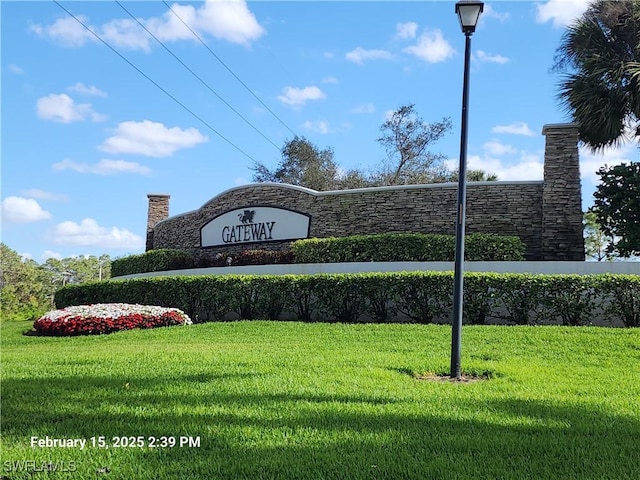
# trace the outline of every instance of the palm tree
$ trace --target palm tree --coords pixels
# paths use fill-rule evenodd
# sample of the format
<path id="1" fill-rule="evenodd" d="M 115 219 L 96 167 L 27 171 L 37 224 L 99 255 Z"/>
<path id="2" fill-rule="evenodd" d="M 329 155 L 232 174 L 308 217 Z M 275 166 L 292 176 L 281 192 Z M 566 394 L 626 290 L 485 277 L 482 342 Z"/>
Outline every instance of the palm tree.
<path id="1" fill-rule="evenodd" d="M 640 0 L 597 0 L 567 29 L 556 52 L 553 70 L 563 74 L 558 97 L 562 105 L 579 125 L 580 139 L 595 152 L 607 146 L 620 144 L 625 137 L 625 130 L 630 128 L 631 135 L 637 142 L 640 137 Z"/>

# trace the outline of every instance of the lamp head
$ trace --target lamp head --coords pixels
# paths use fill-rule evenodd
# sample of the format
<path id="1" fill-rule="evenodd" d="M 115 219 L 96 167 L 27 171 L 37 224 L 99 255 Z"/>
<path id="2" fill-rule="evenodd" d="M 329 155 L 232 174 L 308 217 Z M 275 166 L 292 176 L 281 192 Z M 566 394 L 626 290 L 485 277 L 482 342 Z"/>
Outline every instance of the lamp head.
<path id="1" fill-rule="evenodd" d="M 484 3 L 476 0 L 461 0 L 455 4 L 455 10 L 458 16 L 462 30 L 465 35 L 470 35 L 475 31 L 480 15 L 483 11 Z"/>

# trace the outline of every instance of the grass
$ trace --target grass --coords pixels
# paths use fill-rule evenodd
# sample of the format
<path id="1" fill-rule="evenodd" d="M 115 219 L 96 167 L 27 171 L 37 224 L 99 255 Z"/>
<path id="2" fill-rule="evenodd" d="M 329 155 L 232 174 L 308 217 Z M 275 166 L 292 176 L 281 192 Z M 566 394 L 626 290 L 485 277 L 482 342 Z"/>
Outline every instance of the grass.
<path id="1" fill-rule="evenodd" d="M 215 479 L 627 479 L 640 479 L 640 330 L 587 327 L 463 327 L 463 369 L 466 373 L 485 374 L 492 378 L 471 384 L 417 380 L 415 376 L 448 371 L 450 330 L 448 326 L 311 324 L 278 322 L 233 322 L 121 332 L 104 336 L 56 338 L 22 336 L 30 324 L 23 322 L 3 322 L 0 327 L 2 352 L 2 478 Z M 200 447 L 147 448 L 114 448 L 111 438 L 125 436 L 183 436 L 200 439 Z M 30 437 L 68 438 L 104 437 L 110 448 L 31 448 Z M 7 468 L 22 460 L 38 462 L 74 462 L 75 472 L 29 472 Z"/>

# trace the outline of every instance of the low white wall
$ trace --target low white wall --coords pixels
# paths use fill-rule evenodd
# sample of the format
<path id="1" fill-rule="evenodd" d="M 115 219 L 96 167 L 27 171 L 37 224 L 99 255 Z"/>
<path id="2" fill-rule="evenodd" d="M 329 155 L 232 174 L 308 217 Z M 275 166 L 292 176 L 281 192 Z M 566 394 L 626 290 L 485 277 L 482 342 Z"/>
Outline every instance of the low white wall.
<path id="1" fill-rule="evenodd" d="M 371 272 L 428 271 L 453 271 L 454 266 L 453 262 L 350 262 L 344 263 L 266 265 L 227 267 L 216 267 L 133 274 L 112 278 L 121 279 L 160 276 L 184 275 L 237 274 L 255 274 L 259 275 L 274 274 L 362 273 Z M 550 261 L 530 262 L 521 261 L 517 262 L 465 262 L 465 272 L 521 273 L 544 274 L 578 274 L 582 275 L 607 273 L 614 274 L 629 274 L 640 275 L 640 262 L 564 262 Z"/>

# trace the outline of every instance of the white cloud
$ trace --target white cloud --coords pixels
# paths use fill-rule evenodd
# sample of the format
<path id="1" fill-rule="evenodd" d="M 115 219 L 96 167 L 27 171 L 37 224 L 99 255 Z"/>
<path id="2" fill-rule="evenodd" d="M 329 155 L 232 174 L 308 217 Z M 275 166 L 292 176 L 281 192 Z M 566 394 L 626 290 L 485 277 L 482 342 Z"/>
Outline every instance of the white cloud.
<path id="1" fill-rule="evenodd" d="M 392 58 L 392 54 L 390 52 L 383 50 L 368 50 L 358 47 L 351 51 L 346 54 L 346 59 L 362 66 L 366 60 L 387 60 Z"/>
<path id="2" fill-rule="evenodd" d="M 115 131 L 115 135 L 107 138 L 99 148 L 109 153 L 118 154 L 122 153 L 143 155 L 153 157 L 162 157 L 169 156 L 179 149 L 194 147 L 198 144 L 207 142 L 208 138 L 200 133 L 197 129 L 193 128 L 182 129 L 178 127 L 169 128 L 161 123 L 145 120 L 141 122 L 129 121 L 120 123 Z"/>
<path id="3" fill-rule="evenodd" d="M 96 164 L 78 163 L 68 159 L 64 159 L 63 161 L 53 164 L 53 168 L 60 171 L 65 170 L 71 170 L 81 173 L 85 173 L 101 175 L 109 175 L 121 173 L 129 173 L 147 175 L 151 173 L 151 169 L 136 162 L 129 162 L 121 160 L 102 159 Z"/>
<path id="4" fill-rule="evenodd" d="M 526 181 L 543 180 L 544 161 L 541 155 L 523 152 L 520 152 L 519 158 L 505 159 L 499 159 L 486 155 L 470 155 L 467 159 L 467 166 L 468 170 L 473 170 L 480 169 L 488 173 L 497 174 L 499 181 Z M 448 168 L 453 169 L 457 169 L 458 165 L 458 159 L 452 159 L 445 162 Z"/>
<path id="5" fill-rule="evenodd" d="M 373 103 L 365 103 L 367 104 L 362 104 L 358 105 L 351 110 L 352 113 L 365 114 L 370 114 L 375 112 L 375 107 Z"/>
<path id="6" fill-rule="evenodd" d="M 89 41 L 97 41 L 96 37 L 77 21 L 73 18 L 67 17 L 57 19 L 52 25 L 44 26 L 38 24 L 32 25 L 29 29 L 42 37 L 48 38 L 64 46 L 73 47 L 78 47 L 83 45 Z M 88 26 L 88 18 L 83 15 L 75 15 L 80 21 L 95 31 L 95 27 Z"/>
<path id="7" fill-rule="evenodd" d="M 25 262 L 29 260 L 33 260 L 33 255 L 29 253 L 25 252 L 23 253 L 18 253 L 18 254 L 21 258 L 23 262 Z"/>
<path id="8" fill-rule="evenodd" d="M 72 98 L 65 94 L 52 94 L 37 99 L 36 111 L 39 118 L 61 123 L 70 123 L 78 121 L 84 121 L 89 119 L 95 122 L 104 121 L 106 116 L 94 112 L 90 104 L 76 104 Z"/>
<path id="9" fill-rule="evenodd" d="M 529 181 L 542 180 L 544 176 L 544 150 L 531 152 L 523 150 L 517 150 L 511 146 L 502 144 L 492 139 L 483 145 L 484 154 L 480 155 L 469 155 L 467 159 L 468 169 L 481 169 L 488 173 L 494 173 L 498 175 L 500 181 Z M 598 153 L 593 153 L 583 145 L 579 145 L 580 173 L 582 184 L 582 194 L 584 199 L 589 198 L 600 179 L 596 172 L 605 165 L 615 165 L 637 161 L 638 154 L 636 144 L 632 141 L 617 147 L 609 147 Z M 450 169 L 458 169 L 459 158 L 446 160 L 445 165 Z"/>
<path id="10" fill-rule="evenodd" d="M 280 101 L 288 105 L 295 106 L 301 106 L 310 100 L 317 100 L 326 98 L 326 96 L 322 90 L 316 86 L 309 86 L 302 88 L 297 88 L 288 86 L 283 89 L 283 94 L 277 97 Z"/>
<path id="11" fill-rule="evenodd" d="M 329 124 L 325 121 L 307 121 L 303 124 L 303 128 L 322 134 L 326 134 L 330 132 Z"/>
<path id="12" fill-rule="evenodd" d="M 241 0 L 230 1 L 226 0 L 216 1 L 206 1 L 204 6 L 196 10 L 196 25 L 199 31 L 230 42 L 247 45 L 252 41 L 257 39 L 263 35 L 264 31 L 263 27 L 259 25 L 253 13 L 249 10 L 245 1 Z"/>
<path id="13" fill-rule="evenodd" d="M 67 200 L 70 198 L 64 194 L 58 194 L 50 192 L 45 191 L 40 189 L 29 189 L 27 190 L 22 190 L 21 194 L 27 197 L 38 199 L 47 200 Z"/>
<path id="14" fill-rule="evenodd" d="M 115 19 L 103 25 L 100 29 L 100 34 L 102 38 L 114 47 L 132 50 L 137 50 L 150 51 L 150 46 L 152 42 L 151 36 L 135 21 L 131 19 Z"/>
<path id="15" fill-rule="evenodd" d="M 408 22 L 404 23 L 398 23 L 396 26 L 396 39 L 412 39 L 416 37 L 418 25 L 414 22 Z"/>
<path id="16" fill-rule="evenodd" d="M 195 40 L 193 35 L 180 19 L 187 23 L 191 29 L 200 36 L 210 36 L 236 44 L 247 45 L 262 36 L 265 30 L 258 22 L 244 0 L 209 0 L 197 8 L 191 5 L 174 4 L 171 8 L 180 18 L 170 11 L 165 12 L 161 17 L 152 17 L 140 20 L 146 28 L 162 41 Z M 100 26 L 90 25 L 87 16 L 78 15 L 79 19 L 92 30 L 114 46 L 127 49 L 149 51 L 152 43 L 152 38 L 136 21 L 126 18 L 112 20 Z M 37 24 L 30 27 L 37 34 L 66 46 L 79 47 L 90 41 L 95 42 L 96 38 L 73 18 L 62 18 L 47 26 Z"/>
<path id="17" fill-rule="evenodd" d="M 331 84 L 338 84 L 339 82 L 337 78 L 332 76 L 328 76 L 328 77 L 323 78 L 322 82 L 324 83 Z"/>
<path id="18" fill-rule="evenodd" d="M 478 50 L 476 55 L 478 60 L 484 62 L 503 64 L 507 63 L 509 60 L 508 58 L 498 54 L 489 54 L 482 50 Z"/>
<path id="19" fill-rule="evenodd" d="M 59 253 L 54 251 L 49 250 L 45 250 L 41 256 L 42 260 L 46 262 L 46 260 L 53 258 L 53 259 L 62 260 L 63 256 Z"/>
<path id="20" fill-rule="evenodd" d="M 506 21 L 509 17 L 509 12 L 498 12 L 494 10 L 491 4 L 485 4 L 483 11 L 480 18 L 494 18 L 501 22 Z"/>
<path id="21" fill-rule="evenodd" d="M 493 139 L 484 143 L 482 147 L 489 155 L 498 155 L 513 154 L 517 152 L 517 151 L 513 146 L 500 143 L 499 141 Z"/>
<path id="22" fill-rule="evenodd" d="M 238 186 L 246 185 L 252 182 L 243 177 L 236 177 L 234 180 L 234 184 Z"/>
<path id="23" fill-rule="evenodd" d="M 571 24 L 574 20 L 585 12 L 591 0 L 550 0 L 545 3 L 536 5 L 537 12 L 536 19 L 538 23 L 545 23 L 551 20 L 554 27 L 561 28 Z"/>
<path id="24" fill-rule="evenodd" d="M 15 64 L 9 64 L 8 66 L 8 70 L 12 73 L 17 74 L 19 75 L 24 73 L 24 71 L 22 68 Z"/>
<path id="25" fill-rule="evenodd" d="M 106 93 L 94 86 L 87 86 L 80 82 L 79 82 L 74 85 L 68 88 L 68 90 L 78 93 L 90 96 L 94 96 L 107 97 Z"/>
<path id="26" fill-rule="evenodd" d="M 438 63 L 443 61 L 452 56 L 456 52 L 444 38 L 440 30 L 433 30 L 433 31 L 422 34 L 418 40 L 417 44 L 403 49 L 403 52 L 413 55 L 429 63 Z"/>
<path id="27" fill-rule="evenodd" d="M 492 127 L 492 132 L 497 133 L 504 133 L 517 135 L 532 136 L 534 135 L 534 133 L 525 122 L 515 122 L 508 125 L 500 125 Z"/>
<path id="28" fill-rule="evenodd" d="M 59 245 L 84 246 L 90 246 L 104 248 L 118 248 L 134 250 L 144 247 L 144 240 L 139 236 L 125 229 L 116 227 L 102 227 L 93 218 L 85 218 L 79 224 L 72 221 L 67 221 L 60 223 L 50 232 L 48 236 L 50 240 Z"/>
<path id="29" fill-rule="evenodd" d="M 596 172 L 602 167 L 606 165 L 610 166 L 637 161 L 638 155 L 636 146 L 630 143 L 627 143 L 619 147 L 606 147 L 602 152 L 596 153 L 591 152 L 587 147 L 581 145 L 579 149 L 581 177 L 595 184 L 600 183 L 600 177 Z"/>
<path id="30" fill-rule="evenodd" d="M 5 198 L 2 202 L 2 220 L 9 223 L 27 223 L 50 219 L 52 214 L 42 208 L 35 199 L 12 196 Z"/>

